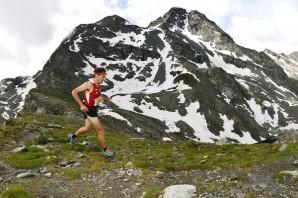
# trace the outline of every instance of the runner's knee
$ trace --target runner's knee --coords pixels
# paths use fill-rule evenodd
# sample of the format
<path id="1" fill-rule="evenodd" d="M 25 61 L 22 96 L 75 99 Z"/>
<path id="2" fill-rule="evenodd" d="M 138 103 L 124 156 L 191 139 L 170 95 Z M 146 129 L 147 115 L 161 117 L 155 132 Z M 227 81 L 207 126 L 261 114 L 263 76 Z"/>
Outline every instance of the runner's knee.
<path id="1" fill-rule="evenodd" d="M 99 133 L 104 133 L 105 132 L 104 128 L 100 127 L 96 128 L 96 131 Z"/>

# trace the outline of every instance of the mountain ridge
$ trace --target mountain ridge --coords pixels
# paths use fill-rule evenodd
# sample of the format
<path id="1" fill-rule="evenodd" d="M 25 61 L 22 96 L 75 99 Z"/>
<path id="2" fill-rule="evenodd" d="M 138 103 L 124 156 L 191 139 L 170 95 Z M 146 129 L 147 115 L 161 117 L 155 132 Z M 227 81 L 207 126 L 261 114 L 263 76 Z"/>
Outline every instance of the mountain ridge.
<path id="1" fill-rule="evenodd" d="M 222 138 L 227 138 L 234 142 L 247 143 L 253 143 L 263 140 L 271 135 L 270 131 L 278 129 L 296 128 L 298 119 L 295 106 L 298 90 L 295 79 L 289 78 L 283 67 L 265 52 L 259 52 L 240 46 L 225 32 L 203 14 L 196 11 L 187 12 L 184 8 L 172 8 L 163 16 L 153 21 L 145 28 L 130 24 L 127 20 L 115 15 L 106 17 L 96 23 L 79 25 L 62 41 L 60 45 L 53 53 L 41 72 L 35 76 L 34 81 L 38 90 L 53 90 L 69 96 L 71 89 L 92 77 L 93 68 L 100 66 L 106 67 L 108 80 L 104 86 L 104 90 L 108 95 L 113 96 L 112 101 L 120 107 L 116 109 L 104 109 L 99 112 L 102 118 L 114 123 L 116 119 L 123 124 L 119 127 L 142 136 L 162 139 L 189 138 L 196 141 L 211 142 L 217 141 Z M 39 97 L 30 97 L 30 92 L 24 107 L 25 111 L 44 111 L 51 114 L 53 110 L 48 110 L 44 100 Z M 68 112 L 67 108 L 55 104 L 54 109 L 60 108 Z M 0 101 L 7 100 L 8 96 L 0 95 Z M 42 110 L 36 106 L 43 106 Z M 55 109 L 56 113 L 63 113 Z M 15 113 L 9 113 L 13 117 Z"/>

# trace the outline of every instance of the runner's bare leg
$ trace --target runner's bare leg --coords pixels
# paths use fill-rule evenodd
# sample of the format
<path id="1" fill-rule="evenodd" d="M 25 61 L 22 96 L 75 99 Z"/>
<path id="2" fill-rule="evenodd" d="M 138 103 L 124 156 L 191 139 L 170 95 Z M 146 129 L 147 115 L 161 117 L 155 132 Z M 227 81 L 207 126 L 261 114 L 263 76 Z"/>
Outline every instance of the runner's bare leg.
<path id="1" fill-rule="evenodd" d="M 97 117 L 93 117 L 87 116 L 88 120 L 90 121 L 92 125 L 95 129 L 97 131 L 99 144 L 100 144 L 103 149 L 106 145 L 105 138 L 105 130 L 101 123 Z M 107 150 L 110 151 L 109 147 Z"/>
<path id="2" fill-rule="evenodd" d="M 88 121 L 90 120 L 86 118 L 85 121 L 85 126 L 80 128 L 79 130 L 74 133 L 77 137 L 78 136 L 85 133 L 89 132 L 92 128 L 92 125 L 90 121 Z"/>

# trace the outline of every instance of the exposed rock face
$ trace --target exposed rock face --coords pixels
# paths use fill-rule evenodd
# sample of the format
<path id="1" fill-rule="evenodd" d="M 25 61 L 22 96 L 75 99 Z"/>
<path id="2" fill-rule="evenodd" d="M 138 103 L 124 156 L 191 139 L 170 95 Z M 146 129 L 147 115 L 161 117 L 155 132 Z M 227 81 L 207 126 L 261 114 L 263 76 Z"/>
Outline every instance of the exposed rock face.
<path id="1" fill-rule="evenodd" d="M 79 25 L 64 39 L 45 65 L 42 71 L 33 77 L 31 81 L 36 84 L 37 88 L 32 90 L 26 99 L 25 106 L 18 106 L 28 111 L 71 115 L 75 108 L 70 95 L 72 89 L 92 77 L 94 68 L 100 66 L 107 68 L 107 80 L 103 89 L 107 95 L 111 96 L 113 102 L 117 105 L 111 109 L 100 110 L 101 118 L 117 129 L 147 137 L 173 139 L 189 138 L 197 141 L 212 142 L 225 138 L 231 142 L 252 143 L 262 140 L 270 136 L 269 130 L 297 128 L 298 117 L 297 98 L 298 88 L 297 80 L 289 74 L 290 62 L 281 63 L 275 59 L 276 55 L 268 51 L 260 52 L 237 45 L 230 36 L 203 14 L 196 11 L 188 12 L 181 8 L 173 8 L 163 16 L 150 23 L 147 28 L 141 28 L 116 15 L 106 17 L 96 23 Z M 17 79 L 6 79 L 1 82 L 0 107 L 3 121 L 7 113 L 11 117 L 15 116 L 17 112 L 16 108 L 8 108 L 10 104 L 4 102 L 17 96 L 13 92 L 20 83 L 7 84 Z M 18 100 L 12 100 L 18 105 Z"/>

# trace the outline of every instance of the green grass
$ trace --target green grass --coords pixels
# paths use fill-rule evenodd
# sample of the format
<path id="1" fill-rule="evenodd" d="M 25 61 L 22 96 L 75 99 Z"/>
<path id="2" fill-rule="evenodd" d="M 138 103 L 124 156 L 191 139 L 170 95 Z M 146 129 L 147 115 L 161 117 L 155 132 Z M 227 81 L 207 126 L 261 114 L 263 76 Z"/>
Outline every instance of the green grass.
<path id="1" fill-rule="evenodd" d="M 162 192 L 162 188 L 160 187 L 147 187 L 144 189 L 144 193 L 145 193 L 143 197 L 144 198 L 156 198 L 160 196 Z"/>
<path id="2" fill-rule="evenodd" d="M 63 170 L 63 174 L 66 178 L 71 179 L 77 179 L 81 178 L 81 175 L 83 171 L 81 169 L 77 168 L 68 168 L 70 169 L 65 169 Z"/>
<path id="3" fill-rule="evenodd" d="M 154 171 L 158 170 L 163 171 L 175 171 L 197 169 L 205 169 L 210 170 L 220 167 L 226 169 L 230 169 L 235 167 L 248 168 L 255 164 L 263 163 L 267 163 L 287 157 L 297 155 L 298 151 L 298 144 L 290 143 L 286 151 L 282 152 L 278 151 L 280 144 L 266 144 L 244 145 L 237 144 L 223 145 L 222 146 L 213 144 L 188 141 L 163 142 L 150 139 L 140 140 L 134 139 L 129 135 L 113 130 L 105 125 L 107 143 L 116 153 L 115 157 L 108 159 L 104 157 L 98 144 L 97 135 L 94 130 L 77 138 L 77 142 L 88 141 L 94 146 L 88 147 L 78 144 L 73 146 L 69 145 L 66 138 L 67 134 L 78 129 L 83 124 L 83 120 L 78 120 L 55 115 L 43 114 L 22 114 L 22 117 L 9 122 L 7 127 L 3 129 L 1 133 L 4 132 L 16 133 L 21 127 L 34 128 L 45 127 L 44 134 L 28 144 L 36 143 L 43 144 L 50 144 L 52 148 L 50 153 L 31 148 L 25 152 L 15 154 L 10 152 L 5 154 L 8 163 L 18 168 L 30 168 L 48 165 L 51 166 L 59 161 L 70 160 L 80 161 L 82 165 L 80 168 L 81 173 L 99 171 L 103 169 L 107 169 L 124 167 L 128 162 L 132 162 L 133 166 L 147 170 Z M 47 123 L 60 124 L 63 128 L 59 129 L 47 128 Z M 80 159 L 77 157 L 79 152 L 87 154 L 87 157 Z M 48 155 L 56 155 L 58 159 L 45 160 Z M 55 138 L 53 142 L 46 141 L 50 137 Z M 14 132 L 12 128 L 17 129 Z"/>
<path id="4" fill-rule="evenodd" d="M 245 196 L 245 198 L 258 198 L 259 197 L 257 193 L 255 192 L 249 192 L 251 193 L 247 193 Z"/>
<path id="5" fill-rule="evenodd" d="M 214 182 L 202 185 L 202 183 L 197 184 L 197 189 L 199 193 L 207 192 L 210 193 L 216 190 L 218 191 L 222 190 L 226 190 L 230 188 L 234 188 L 238 185 L 233 181 L 220 181 L 218 182 Z"/>
<path id="6" fill-rule="evenodd" d="M 11 144 L 11 142 L 16 140 L 17 133 L 20 129 L 19 127 L 9 126 L 4 128 L 5 127 L 0 128 L 0 145 L 4 146 L 8 144 Z"/>
<path id="7" fill-rule="evenodd" d="M 31 194 L 24 190 L 21 186 L 17 185 L 9 185 L 5 191 L 1 193 L 1 198 L 32 198 Z"/>
<path id="8" fill-rule="evenodd" d="M 54 152 L 45 152 L 44 150 L 34 147 L 28 147 L 25 151 L 17 153 L 13 153 L 9 152 L 10 153 L 5 153 L 4 157 L 9 164 L 17 168 L 30 169 L 44 166 L 48 164 L 53 164 L 56 162 L 56 158 L 52 158 L 48 159 L 48 156 L 54 156 Z"/>

